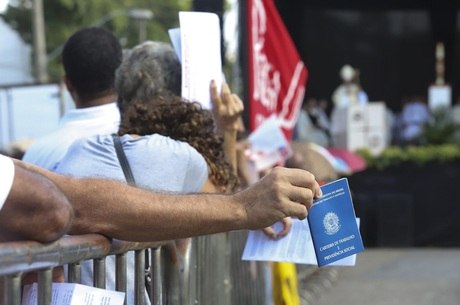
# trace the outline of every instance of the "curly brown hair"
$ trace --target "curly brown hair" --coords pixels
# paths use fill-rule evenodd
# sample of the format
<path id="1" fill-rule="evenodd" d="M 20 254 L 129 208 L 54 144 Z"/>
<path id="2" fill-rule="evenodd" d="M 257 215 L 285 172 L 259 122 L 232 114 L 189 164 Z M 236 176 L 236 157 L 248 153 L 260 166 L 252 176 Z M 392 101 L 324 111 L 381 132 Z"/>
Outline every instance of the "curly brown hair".
<path id="1" fill-rule="evenodd" d="M 126 109 L 120 125 L 118 134 L 121 136 L 125 134 L 149 135 L 155 133 L 170 137 L 175 140 L 186 142 L 196 149 L 204 158 L 208 165 L 210 171 L 209 178 L 222 192 L 230 192 L 236 190 L 238 183 L 238 179 L 225 155 L 223 145 L 223 137 L 219 136 L 215 131 L 215 125 L 211 112 L 202 108 L 200 104 L 195 102 L 189 102 L 177 96 L 156 96 L 147 101 L 138 100 L 131 103 Z"/>

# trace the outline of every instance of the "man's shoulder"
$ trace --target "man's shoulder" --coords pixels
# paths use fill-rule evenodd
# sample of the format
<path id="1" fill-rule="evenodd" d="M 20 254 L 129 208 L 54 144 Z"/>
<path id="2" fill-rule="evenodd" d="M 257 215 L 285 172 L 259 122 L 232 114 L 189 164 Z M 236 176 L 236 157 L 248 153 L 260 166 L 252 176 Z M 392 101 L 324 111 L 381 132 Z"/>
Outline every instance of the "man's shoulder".
<path id="1" fill-rule="evenodd" d="M 112 138 L 112 134 L 98 134 L 79 138 L 74 140 L 73 142 L 69 147 L 68 151 L 81 150 L 85 151 L 94 152 L 105 150 L 109 145 L 109 147 L 113 146 Z"/>
<path id="2" fill-rule="evenodd" d="M 53 133 L 43 137 L 36 139 L 28 148 L 25 153 L 23 157 L 23 161 L 37 165 L 43 167 L 47 169 L 52 169 L 55 163 L 57 163 L 67 150 L 68 146 L 63 143 L 63 139 Z"/>

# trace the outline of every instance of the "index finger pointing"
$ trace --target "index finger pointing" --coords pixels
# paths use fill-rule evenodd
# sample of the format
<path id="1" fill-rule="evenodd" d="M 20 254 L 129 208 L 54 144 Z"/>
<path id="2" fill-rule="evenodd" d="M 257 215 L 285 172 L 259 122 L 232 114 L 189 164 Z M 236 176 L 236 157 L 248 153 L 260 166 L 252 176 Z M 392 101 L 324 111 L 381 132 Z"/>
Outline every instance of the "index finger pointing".
<path id="1" fill-rule="evenodd" d="M 210 86 L 210 90 L 211 100 L 213 107 L 220 107 L 221 102 L 222 103 L 218 90 L 216 82 L 213 80 L 212 79 Z"/>

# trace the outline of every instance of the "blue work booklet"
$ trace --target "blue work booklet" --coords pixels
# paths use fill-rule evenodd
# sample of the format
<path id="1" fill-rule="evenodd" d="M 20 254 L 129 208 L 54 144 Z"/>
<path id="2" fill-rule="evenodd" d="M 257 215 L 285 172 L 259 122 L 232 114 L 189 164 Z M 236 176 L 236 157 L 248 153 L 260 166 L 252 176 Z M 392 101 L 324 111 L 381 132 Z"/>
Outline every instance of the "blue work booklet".
<path id="1" fill-rule="evenodd" d="M 323 195 L 321 198 L 315 200 L 308 213 L 308 221 L 310 228 L 313 243 L 316 255 L 318 266 L 324 266 L 349 256 L 363 251 L 364 247 L 357 223 L 347 178 L 343 178 L 324 185 L 321 188 Z"/>

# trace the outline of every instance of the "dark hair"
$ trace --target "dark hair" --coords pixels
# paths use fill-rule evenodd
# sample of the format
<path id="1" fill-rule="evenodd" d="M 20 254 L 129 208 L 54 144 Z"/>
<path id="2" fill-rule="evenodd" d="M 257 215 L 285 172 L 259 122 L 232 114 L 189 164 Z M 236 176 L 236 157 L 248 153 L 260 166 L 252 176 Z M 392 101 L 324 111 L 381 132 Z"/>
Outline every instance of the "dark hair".
<path id="1" fill-rule="evenodd" d="M 116 37 L 110 32 L 101 28 L 85 28 L 73 34 L 68 40 L 64 46 L 62 57 L 63 64 L 66 75 L 78 93 L 81 99 L 85 100 L 95 98 L 114 90 L 114 82 L 116 69 L 121 65 L 122 55 L 122 48 Z"/>
<path id="2" fill-rule="evenodd" d="M 205 159 L 209 167 L 209 178 L 216 186 L 220 187 L 222 192 L 234 191 L 238 185 L 238 179 L 225 155 L 223 145 L 223 138 L 216 134 L 214 121 L 211 112 L 202 108 L 200 104 L 188 102 L 177 96 L 167 96 L 163 97 L 158 96 L 152 97 L 150 101 L 142 100 L 133 101 L 126 109 L 120 125 L 119 135 L 129 134 L 146 135 L 150 135 L 155 133 L 167 136 L 173 139 L 186 142 L 196 149 Z"/>

